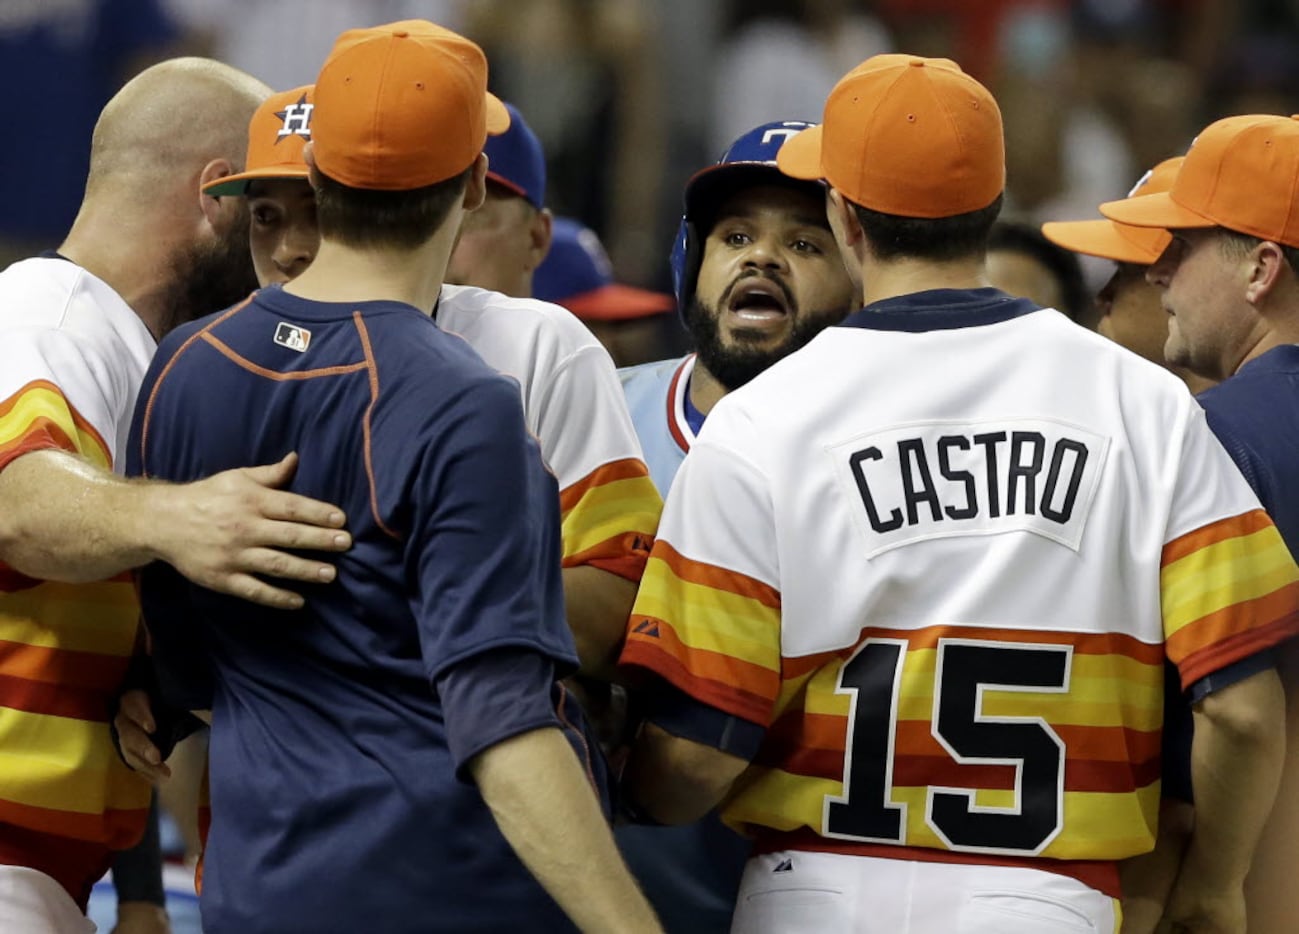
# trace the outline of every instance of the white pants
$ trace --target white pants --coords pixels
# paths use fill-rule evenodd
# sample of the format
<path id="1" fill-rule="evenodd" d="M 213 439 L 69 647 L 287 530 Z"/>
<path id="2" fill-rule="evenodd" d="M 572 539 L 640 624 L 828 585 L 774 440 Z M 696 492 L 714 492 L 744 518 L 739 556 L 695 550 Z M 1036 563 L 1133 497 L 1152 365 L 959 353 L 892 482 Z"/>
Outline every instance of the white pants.
<path id="1" fill-rule="evenodd" d="M 743 876 L 732 926 L 732 934 L 790 934 L 806 932 L 821 934 L 1038 934 L 1117 934 L 1121 915 L 1116 900 L 1069 877 L 1042 870 L 989 866 L 930 863 L 802 851 L 785 851 L 750 858 Z"/>
<path id="2" fill-rule="evenodd" d="M 97 928 L 82 912 L 67 891 L 52 878 L 41 872 L 25 867 L 0 865 L 0 932 L 11 932 L 25 934 L 94 934 Z"/>

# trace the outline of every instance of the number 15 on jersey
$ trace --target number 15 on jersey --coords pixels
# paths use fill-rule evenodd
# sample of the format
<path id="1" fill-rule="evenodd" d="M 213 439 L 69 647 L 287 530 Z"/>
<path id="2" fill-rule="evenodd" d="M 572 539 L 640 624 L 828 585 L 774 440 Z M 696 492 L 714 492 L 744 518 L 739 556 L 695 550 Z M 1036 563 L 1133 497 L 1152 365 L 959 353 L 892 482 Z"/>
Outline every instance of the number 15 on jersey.
<path id="1" fill-rule="evenodd" d="M 929 678 L 921 671 L 903 678 L 909 643 L 901 639 L 867 638 L 841 668 L 835 690 L 850 697 L 842 795 L 825 797 L 822 824 L 825 837 L 862 842 L 915 845 L 907 836 L 908 804 L 894 801 L 895 786 L 924 787 L 925 824 L 950 850 L 1028 856 L 1040 853 L 1062 830 L 1066 748 L 1060 734 L 1041 716 L 995 716 L 985 712 L 985 696 L 989 691 L 1061 695 L 1069 691 L 1072 656 L 1071 646 L 947 638 L 938 639 L 932 683 L 932 710 L 926 726 L 944 755 L 899 755 L 899 729 L 923 729 L 924 724 L 898 718 L 902 706 L 925 698 L 907 695 L 929 690 Z M 1003 807 L 978 804 L 979 795 L 1005 789 L 1003 783 L 985 785 L 986 769 L 953 770 L 953 766 L 1002 766 L 1013 769 L 1012 803 Z M 970 783 L 959 781 L 964 770 Z"/>

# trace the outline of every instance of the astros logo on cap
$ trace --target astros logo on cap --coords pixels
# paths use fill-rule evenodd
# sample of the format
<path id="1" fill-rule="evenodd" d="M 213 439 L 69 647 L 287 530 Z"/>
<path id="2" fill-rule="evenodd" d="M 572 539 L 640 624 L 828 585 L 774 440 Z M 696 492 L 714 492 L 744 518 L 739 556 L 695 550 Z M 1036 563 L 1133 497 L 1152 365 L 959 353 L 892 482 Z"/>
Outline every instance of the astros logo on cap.
<path id="1" fill-rule="evenodd" d="M 298 101 L 285 107 L 283 111 L 276 111 L 275 116 L 281 119 L 282 125 L 277 134 L 277 144 L 281 138 L 296 135 L 308 140 L 311 136 L 310 125 L 314 104 L 308 102 L 305 91 Z"/>
<path id="2" fill-rule="evenodd" d="M 260 179 L 307 179 L 310 174 L 303 155 L 306 143 L 312 139 L 311 125 L 314 117 L 314 90 L 310 85 L 272 94 L 256 111 L 250 121 L 245 171 L 217 179 L 204 186 L 204 193 L 214 196 L 241 196 L 246 194 L 250 182 Z"/>

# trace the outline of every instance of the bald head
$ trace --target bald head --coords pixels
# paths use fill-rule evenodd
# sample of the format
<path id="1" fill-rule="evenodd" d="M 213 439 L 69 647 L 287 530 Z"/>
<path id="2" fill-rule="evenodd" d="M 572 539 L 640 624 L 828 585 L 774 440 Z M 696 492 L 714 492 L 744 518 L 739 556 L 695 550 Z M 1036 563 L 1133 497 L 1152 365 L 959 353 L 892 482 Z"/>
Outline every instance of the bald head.
<path id="1" fill-rule="evenodd" d="M 247 142 L 247 128 L 254 110 L 272 92 L 269 87 L 242 71 L 206 58 L 188 57 L 168 60 L 146 69 L 127 83 L 105 106 L 94 129 L 86 198 L 109 192 L 127 194 L 154 192 L 168 180 L 188 187 L 206 164 L 219 158 L 229 161 L 236 172 L 242 168 Z"/>

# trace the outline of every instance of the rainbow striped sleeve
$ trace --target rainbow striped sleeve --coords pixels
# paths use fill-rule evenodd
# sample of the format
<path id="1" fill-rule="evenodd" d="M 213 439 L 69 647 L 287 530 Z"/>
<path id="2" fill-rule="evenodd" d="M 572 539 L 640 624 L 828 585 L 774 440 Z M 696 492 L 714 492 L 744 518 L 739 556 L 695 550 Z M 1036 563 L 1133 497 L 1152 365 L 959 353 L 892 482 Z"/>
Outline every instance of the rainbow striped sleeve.
<path id="1" fill-rule="evenodd" d="M 46 833 L 123 848 L 138 839 L 149 801 L 149 784 L 122 764 L 112 745 L 107 722 L 110 701 L 119 688 L 136 644 L 139 607 L 128 575 L 117 579 L 88 584 L 38 583 L 0 594 L 0 821 Z"/>
<path id="2" fill-rule="evenodd" d="M 1160 586 L 1167 655 L 1178 665 L 1184 688 L 1213 672 L 1281 642 L 1299 633 L 1299 570 L 1270 518 L 1260 508 L 1216 521 L 1181 536 L 1163 546 Z"/>
<path id="3" fill-rule="evenodd" d="M 723 711 L 764 726 L 769 723 L 781 685 L 780 628 L 780 595 L 774 588 L 742 574 L 686 558 L 661 538 L 654 546 L 634 607 L 621 662 L 650 669 L 690 696 Z"/>
<path id="4" fill-rule="evenodd" d="M 111 449 L 93 425 L 78 412 L 58 386 L 48 380 L 36 379 L 28 382 L 0 403 L 0 469 L 22 454 L 37 450 L 55 448 L 79 454 L 98 466 L 111 470 L 112 462 Z"/>
<path id="5" fill-rule="evenodd" d="M 702 441 L 692 448 L 670 490 L 662 525 L 633 608 L 621 662 L 653 671 L 694 699 L 764 727 L 770 724 L 781 689 L 781 599 L 772 532 L 773 519 L 764 475 L 728 449 Z"/>
<path id="6" fill-rule="evenodd" d="M 637 458 L 626 458 L 603 465 L 561 491 L 561 523 L 564 568 L 589 564 L 633 581 L 640 581 L 657 527 L 662 501 L 650 478 L 645 464 Z"/>
<path id="7" fill-rule="evenodd" d="M 93 583 L 71 584 L 33 580 L 0 563 L 0 821 L 54 837 L 118 849 L 137 841 L 147 813 L 150 790 L 147 782 L 124 766 L 113 749 L 106 714 L 137 644 L 139 609 L 130 575 Z M 99 430 L 68 397 L 74 393 L 94 410 L 96 386 L 88 374 L 71 373 L 67 392 L 49 378 L 30 378 L 0 403 L 0 470 L 25 453 L 51 448 L 71 452 L 104 469 L 113 468 L 113 452 L 105 437 L 115 437 L 111 423 Z M 36 369 L 55 370 L 33 353 L 23 361 L 30 377 Z M 75 865 L 79 851 L 74 847 L 63 855 Z"/>
<path id="8" fill-rule="evenodd" d="M 121 764 L 110 741 L 106 721 L 109 699 L 117 690 L 135 646 L 139 611 L 130 578 L 76 585 L 36 581 L 0 565 L 0 821 L 43 832 L 118 848 L 130 845 L 138 836 L 148 804 L 148 785 Z M 0 469 L 25 452 L 55 448 L 79 454 L 104 469 L 112 468 L 112 453 L 102 436 L 51 381 L 30 380 L 0 405 Z"/>
<path id="9" fill-rule="evenodd" d="M 560 486 L 563 567 L 592 566 L 635 582 L 640 580 L 658 525 L 663 500 L 649 476 L 618 378 L 609 355 L 586 331 L 581 332 L 579 348 L 550 369 L 548 376 L 531 387 L 525 407 L 530 427 L 538 439 L 544 459 Z"/>

